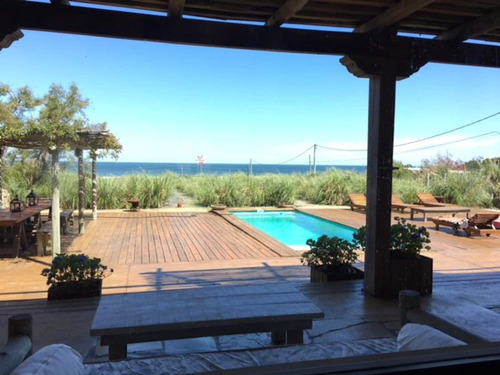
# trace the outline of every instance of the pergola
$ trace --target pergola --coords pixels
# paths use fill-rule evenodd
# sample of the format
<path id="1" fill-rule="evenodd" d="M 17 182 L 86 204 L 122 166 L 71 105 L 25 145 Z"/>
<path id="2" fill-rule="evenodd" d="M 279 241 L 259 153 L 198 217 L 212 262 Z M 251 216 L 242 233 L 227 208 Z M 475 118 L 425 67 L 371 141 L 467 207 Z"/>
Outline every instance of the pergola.
<path id="1" fill-rule="evenodd" d="M 309 0 L 102 0 L 51 0 L 49 4 L 36 1 L 7 1 L 0 4 L 0 47 L 7 47 L 22 36 L 22 29 L 79 34 L 94 36 L 218 47 L 345 56 L 340 60 L 352 74 L 369 79 L 368 162 L 368 179 L 367 244 L 365 267 L 365 290 L 376 297 L 382 295 L 385 286 L 390 282 L 388 269 L 393 161 L 393 146 L 396 81 L 409 77 L 428 62 L 458 64 L 481 67 L 500 67 L 500 0 Z M 104 9 L 98 5 L 112 6 L 114 10 Z M 300 25 L 301 29 L 286 27 L 290 25 Z M 329 30 L 345 28 L 343 32 Z M 320 30 L 316 26 L 326 27 Z"/>
<path id="2" fill-rule="evenodd" d="M 56 139 L 39 134 L 28 134 L 18 137 L 2 137 L 0 141 L 0 147 L 10 147 L 22 149 L 47 149 L 47 143 L 52 142 L 53 146 L 48 148 L 52 159 L 52 205 L 54 214 L 52 216 L 52 250 L 54 255 L 59 254 L 61 249 L 60 232 L 60 218 L 58 212 L 60 205 L 59 174 L 60 169 L 59 162 L 59 156 L 61 151 L 67 149 L 75 150 L 75 154 L 78 160 L 79 197 L 78 202 L 79 234 L 84 233 L 85 229 L 84 222 L 85 196 L 85 177 L 83 151 L 89 149 L 92 162 L 92 216 L 93 220 L 97 220 L 97 157 L 100 150 L 118 150 L 122 148 L 116 137 L 107 130 L 83 130 L 75 132 L 76 137 L 72 137 Z"/>

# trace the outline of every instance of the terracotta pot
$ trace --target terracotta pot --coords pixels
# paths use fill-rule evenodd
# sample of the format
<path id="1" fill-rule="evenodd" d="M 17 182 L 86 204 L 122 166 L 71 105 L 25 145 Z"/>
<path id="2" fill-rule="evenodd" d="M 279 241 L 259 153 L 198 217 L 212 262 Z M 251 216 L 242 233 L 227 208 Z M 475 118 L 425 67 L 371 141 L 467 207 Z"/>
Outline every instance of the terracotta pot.
<path id="1" fill-rule="evenodd" d="M 182 202 L 178 202 L 177 205 L 178 208 L 182 208 L 183 204 Z"/>
<path id="2" fill-rule="evenodd" d="M 67 299 L 82 298 L 97 297 L 101 296 L 102 290 L 102 279 L 100 280 L 94 280 L 90 282 L 83 283 L 75 282 L 71 282 L 59 283 L 55 285 L 51 285 L 48 290 L 48 300 L 56 300 Z"/>

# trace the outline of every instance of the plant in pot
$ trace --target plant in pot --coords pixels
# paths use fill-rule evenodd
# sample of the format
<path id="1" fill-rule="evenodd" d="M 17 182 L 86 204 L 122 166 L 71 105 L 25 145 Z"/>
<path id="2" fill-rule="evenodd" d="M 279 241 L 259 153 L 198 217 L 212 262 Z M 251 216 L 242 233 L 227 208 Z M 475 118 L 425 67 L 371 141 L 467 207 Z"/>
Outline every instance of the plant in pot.
<path id="1" fill-rule="evenodd" d="M 101 264 L 100 258 L 91 258 L 84 254 L 59 254 L 54 257 L 50 268 L 43 269 L 41 275 L 47 277 L 47 285 L 50 285 L 48 292 L 48 300 L 79 298 L 100 296 L 102 288 L 102 280 L 113 272 L 113 269 L 108 269 L 107 266 Z"/>
<path id="2" fill-rule="evenodd" d="M 303 253 L 301 259 L 302 264 L 309 266 L 311 271 L 311 282 L 323 282 L 345 280 L 359 279 L 363 278 L 363 272 L 352 266 L 357 259 L 356 246 L 351 242 L 335 236 L 331 237 L 322 234 L 317 240 L 309 239 L 305 243 L 310 246 L 310 250 Z"/>
<path id="3" fill-rule="evenodd" d="M 419 253 L 423 250 L 431 250 L 430 243 L 429 233 L 425 227 L 417 227 L 416 225 L 406 222 L 406 219 L 399 217 L 395 217 L 396 223 L 391 226 L 390 231 L 389 254 L 389 263 L 386 275 L 390 276 L 390 281 L 385 289 L 384 294 L 389 297 L 396 297 L 400 290 L 415 290 L 424 295 L 432 294 L 432 285 L 433 275 L 432 267 L 433 263 L 432 258 L 426 257 Z M 362 226 L 353 236 L 355 245 L 363 250 L 366 250 L 366 227 Z"/>

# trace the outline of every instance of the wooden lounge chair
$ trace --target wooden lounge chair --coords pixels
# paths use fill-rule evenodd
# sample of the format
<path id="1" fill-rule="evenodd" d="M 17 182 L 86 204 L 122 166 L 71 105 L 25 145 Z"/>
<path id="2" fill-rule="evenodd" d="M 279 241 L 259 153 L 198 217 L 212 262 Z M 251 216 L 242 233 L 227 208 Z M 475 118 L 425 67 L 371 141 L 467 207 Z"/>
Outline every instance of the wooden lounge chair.
<path id="1" fill-rule="evenodd" d="M 393 193 L 391 199 L 391 207 L 396 210 L 400 210 L 403 213 L 405 209 L 409 208 L 410 209 L 414 207 L 421 207 L 420 205 L 408 204 L 402 201 L 400 197 L 397 194 Z"/>
<path id="2" fill-rule="evenodd" d="M 367 204 L 367 199 L 365 195 L 360 193 L 351 193 L 350 195 L 349 193 L 351 211 L 352 210 L 355 208 L 366 210 Z"/>
<path id="3" fill-rule="evenodd" d="M 439 202 L 431 193 L 420 193 L 416 195 L 420 201 L 424 206 L 433 207 L 443 207 L 447 206 L 447 204 Z"/>
<path id="4" fill-rule="evenodd" d="M 471 217 L 468 221 L 468 226 L 464 230 L 467 236 L 470 236 L 474 234 L 490 236 L 492 234 L 496 234 L 500 235 L 500 230 L 495 228 L 492 222 L 497 219 L 500 215 L 495 213 L 478 213 Z"/>
<path id="5" fill-rule="evenodd" d="M 454 230 L 455 234 L 458 234 L 458 232 L 461 227 L 466 219 L 454 217 L 455 216 L 437 216 L 429 219 L 435 224 L 435 229 L 439 231 L 440 227 L 440 226 L 444 226 L 452 228 Z"/>

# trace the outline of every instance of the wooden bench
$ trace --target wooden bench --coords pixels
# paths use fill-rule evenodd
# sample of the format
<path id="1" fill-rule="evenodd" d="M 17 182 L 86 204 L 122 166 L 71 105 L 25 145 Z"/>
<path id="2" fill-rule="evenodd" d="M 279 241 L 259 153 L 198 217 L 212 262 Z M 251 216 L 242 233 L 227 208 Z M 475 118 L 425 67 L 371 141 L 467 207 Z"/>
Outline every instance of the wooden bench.
<path id="1" fill-rule="evenodd" d="M 61 233 L 66 235 L 67 231 L 68 224 L 73 225 L 73 214 L 74 210 L 72 209 L 64 209 L 60 214 L 60 219 Z"/>
<path id="2" fill-rule="evenodd" d="M 90 330 L 91 336 L 100 336 L 101 345 L 109 345 L 109 360 L 126 359 L 127 351 L 127 344 L 132 343 L 259 332 L 270 332 L 274 344 L 296 344 L 303 343 L 303 330 L 312 328 L 312 320 L 325 317 L 319 308 L 289 284 L 270 284 L 264 285 L 225 286 L 102 296 Z"/>
<path id="3" fill-rule="evenodd" d="M 37 241 L 37 255 L 42 256 L 47 253 L 52 251 L 52 221 L 47 221 L 41 225 L 41 227 L 37 229 L 36 235 Z"/>

